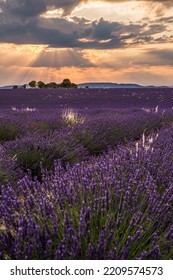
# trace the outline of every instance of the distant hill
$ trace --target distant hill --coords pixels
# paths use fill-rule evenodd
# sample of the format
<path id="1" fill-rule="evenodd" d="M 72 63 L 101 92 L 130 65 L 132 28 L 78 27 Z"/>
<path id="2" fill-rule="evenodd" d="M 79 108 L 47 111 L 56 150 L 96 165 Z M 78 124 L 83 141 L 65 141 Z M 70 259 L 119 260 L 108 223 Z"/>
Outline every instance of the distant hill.
<path id="1" fill-rule="evenodd" d="M 119 83 L 121 84 L 115 83 L 106 83 L 102 82 L 104 83 L 84 83 L 78 84 L 78 88 L 154 88 L 157 87 L 152 85 L 146 86 L 142 86 L 137 84 L 133 84 L 129 83 L 131 84 Z M 160 87 L 167 88 L 167 86 L 157 86 Z"/>
<path id="2" fill-rule="evenodd" d="M 13 89 L 13 87 L 17 86 L 19 90 L 20 89 L 24 88 L 24 85 L 8 85 L 6 86 L 0 87 L 0 89 Z"/>
<path id="3" fill-rule="evenodd" d="M 120 88 L 125 87 L 123 88 L 132 87 L 134 88 L 139 87 L 143 87 L 137 84 L 126 84 L 110 83 L 106 83 L 102 82 L 104 83 L 86 83 L 78 84 L 78 88 Z"/>
<path id="4" fill-rule="evenodd" d="M 8 86 L 6 86 L 0 87 L 0 89 L 12 89 L 14 87 L 10 85 Z"/>

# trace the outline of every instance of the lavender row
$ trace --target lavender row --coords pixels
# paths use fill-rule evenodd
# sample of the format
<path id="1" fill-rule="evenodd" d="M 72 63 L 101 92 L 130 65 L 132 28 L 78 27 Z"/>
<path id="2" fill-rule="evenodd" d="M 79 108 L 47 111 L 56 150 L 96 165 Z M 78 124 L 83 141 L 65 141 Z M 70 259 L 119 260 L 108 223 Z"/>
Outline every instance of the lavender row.
<path id="1" fill-rule="evenodd" d="M 146 134 L 163 126 L 163 118 L 162 114 L 154 112 L 145 112 L 140 110 L 136 111 L 118 112 L 117 111 L 96 113 L 85 116 L 84 114 L 70 110 L 60 113 L 54 112 L 46 117 L 38 112 L 31 115 L 20 113 L 16 115 L 16 120 L 13 124 L 17 123 L 22 131 L 21 135 L 12 141 L 6 141 L 2 144 L 6 150 L 7 155 L 15 158 L 21 169 L 25 172 L 31 172 L 33 177 L 36 176 L 41 179 L 40 161 L 44 167 L 51 170 L 53 167 L 54 160 L 60 159 L 64 167 L 68 163 L 72 165 L 81 161 L 88 160 L 91 156 L 100 154 L 121 143 L 126 143 L 130 140 L 135 140 L 139 139 L 144 130 Z M 10 121 L 6 118 L 6 124 Z M 21 127 L 19 124 L 21 121 Z"/>
<path id="2" fill-rule="evenodd" d="M 173 110 L 163 110 L 159 109 L 158 112 L 155 111 L 157 107 L 156 108 L 150 109 L 145 108 L 141 109 L 120 110 L 96 110 L 98 109 L 84 111 L 86 110 L 71 110 L 67 109 L 63 110 L 45 110 L 38 110 L 34 108 L 28 108 L 22 109 L 12 108 L 15 110 L 0 110 L 0 142 L 3 142 L 13 140 L 17 138 L 21 138 L 29 134 L 32 134 L 37 131 L 42 132 L 48 131 L 59 130 L 65 127 L 69 127 L 69 122 L 63 118 L 64 112 L 68 112 L 80 116 L 80 119 L 85 121 L 80 123 L 94 128 L 96 124 L 108 122 L 113 124 L 117 122 L 121 122 L 129 120 L 133 118 L 134 125 L 133 126 L 133 130 L 138 124 L 136 123 L 143 119 L 143 122 L 146 121 L 146 129 L 148 120 L 150 127 L 153 120 L 153 126 L 158 126 L 162 123 L 169 122 L 173 121 Z"/>
<path id="3" fill-rule="evenodd" d="M 32 180 L 28 175 L 19 180 L 18 184 L 10 183 L 6 187 L 1 185 L 0 206 L 0 253 L 1 259 L 173 259 L 173 253 L 173 173 L 173 128 L 162 129 L 159 133 L 153 133 L 147 137 L 143 133 L 141 140 L 120 146 L 116 149 L 111 149 L 104 155 L 97 157 L 91 157 L 89 161 L 76 164 L 72 168 L 68 165 L 65 170 L 59 160 L 54 162 L 54 173 L 42 169 L 42 181 Z"/>

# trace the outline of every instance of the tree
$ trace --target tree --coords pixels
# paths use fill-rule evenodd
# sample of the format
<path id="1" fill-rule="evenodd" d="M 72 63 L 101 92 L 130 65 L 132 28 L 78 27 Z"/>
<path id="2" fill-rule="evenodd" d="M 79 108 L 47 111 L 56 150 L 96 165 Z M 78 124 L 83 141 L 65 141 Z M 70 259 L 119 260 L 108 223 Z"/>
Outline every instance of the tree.
<path id="1" fill-rule="evenodd" d="M 46 86 L 44 82 L 40 81 L 37 83 L 37 84 L 39 88 L 46 88 Z"/>
<path id="2" fill-rule="evenodd" d="M 58 86 L 55 82 L 51 82 L 45 85 L 47 86 L 45 87 L 50 88 L 57 88 Z"/>
<path id="3" fill-rule="evenodd" d="M 72 83 L 71 86 L 71 88 L 77 88 L 77 85 L 74 83 Z"/>
<path id="4" fill-rule="evenodd" d="M 47 84 L 42 81 L 39 81 L 38 83 L 35 81 L 34 80 L 28 83 L 29 86 L 33 88 L 37 87 L 40 88 L 77 88 L 77 86 L 74 82 L 73 84 L 69 79 L 64 79 L 62 83 L 58 84 L 54 82 L 47 83 Z"/>
<path id="5" fill-rule="evenodd" d="M 29 84 L 28 85 L 33 88 L 37 87 L 36 86 L 36 81 L 32 80 L 34 81 L 29 82 Z"/>
<path id="6" fill-rule="evenodd" d="M 19 86 L 15 85 L 14 84 L 13 89 L 18 89 L 18 87 Z"/>
<path id="7" fill-rule="evenodd" d="M 61 84 L 62 87 L 66 88 L 70 88 L 71 86 L 71 81 L 68 79 L 64 79 L 62 83 Z"/>

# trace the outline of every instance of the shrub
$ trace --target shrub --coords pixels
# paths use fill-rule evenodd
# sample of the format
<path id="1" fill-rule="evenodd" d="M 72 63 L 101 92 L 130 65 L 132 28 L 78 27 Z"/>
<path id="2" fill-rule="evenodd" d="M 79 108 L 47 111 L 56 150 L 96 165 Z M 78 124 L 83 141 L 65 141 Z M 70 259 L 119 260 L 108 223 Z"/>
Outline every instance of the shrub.
<path id="1" fill-rule="evenodd" d="M 43 133 L 41 134 L 35 133 L 34 135 L 6 143 L 5 146 L 10 156 L 15 156 L 18 163 L 24 172 L 30 171 L 33 177 L 36 176 L 40 179 L 41 177 L 41 168 L 40 164 L 41 162 L 43 167 L 48 169 L 52 169 L 54 164 L 54 160 L 60 159 L 65 167 L 68 163 L 73 164 L 86 158 L 87 156 L 87 152 L 79 142 L 70 140 L 72 139 L 69 131 L 65 129 L 60 132 L 55 130 L 54 132 Z"/>
<path id="2" fill-rule="evenodd" d="M 4 184 L 8 181 L 17 181 L 17 179 L 21 177 L 23 174 L 18 165 L 16 160 L 15 155 L 13 158 L 9 157 L 6 153 L 6 150 L 0 144 L 0 184 Z"/>
<path id="3" fill-rule="evenodd" d="M 0 141 L 2 142 L 6 141 L 13 140 L 19 136 L 21 131 L 19 127 L 13 123 L 0 123 Z"/>

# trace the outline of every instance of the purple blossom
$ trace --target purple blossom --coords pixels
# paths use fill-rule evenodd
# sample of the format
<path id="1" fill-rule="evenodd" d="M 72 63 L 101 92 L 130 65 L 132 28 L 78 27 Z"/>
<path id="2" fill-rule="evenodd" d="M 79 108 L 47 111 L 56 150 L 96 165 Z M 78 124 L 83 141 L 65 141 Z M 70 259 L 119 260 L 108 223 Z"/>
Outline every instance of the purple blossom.
<path id="1" fill-rule="evenodd" d="M 161 116 L 151 112 L 151 114 L 139 111 L 116 113 L 112 111 L 104 115 L 100 113 L 86 116 L 85 124 L 73 126 L 64 127 L 60 119 L 61 113 L 49 114 L 47 118 L 38 112 L 34 112 L 32 116 L 27 113 L 19 113 L 16 117 L 25 118 L 25 124 L 17 122 L 23 133 L 22 137 L 3 143 L 0 152 L 1 159 L 0 172 L 5 178 L 5 182 L 1 180 L 0 193 L 0 259 L 172 259 L 173 221 L 173 158 L 173 132 L 172 127 L 161 128 Z M 150 135 L 141 136 L 145 128 L 149 128 Z M 134 142 L 138 140 L 138 152 Z M 13 153 L 17 154 L 17 158 L 12 157 Z M 22 168 L 24 173 L 17 172 Z M 155 132 L 152 130 L 160 128 Z M 48 128 L 43 125 L 48 124 Z"/>

